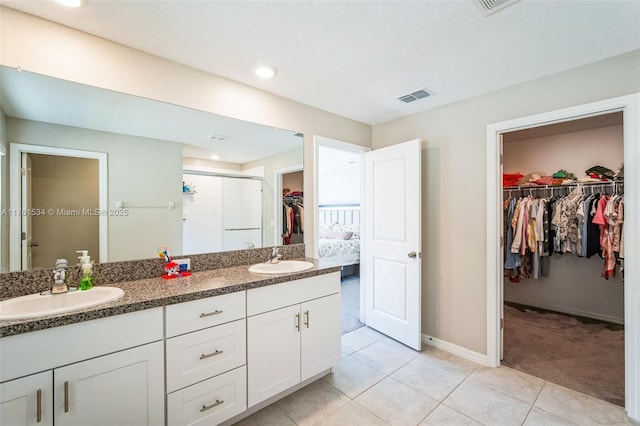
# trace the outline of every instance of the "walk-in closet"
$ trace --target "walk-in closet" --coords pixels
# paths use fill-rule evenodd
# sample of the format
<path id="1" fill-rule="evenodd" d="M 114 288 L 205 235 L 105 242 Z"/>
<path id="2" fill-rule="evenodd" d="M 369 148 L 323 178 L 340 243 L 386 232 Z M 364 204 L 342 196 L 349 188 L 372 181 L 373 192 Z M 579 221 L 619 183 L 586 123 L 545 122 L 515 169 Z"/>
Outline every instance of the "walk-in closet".
<path id="1" fill-rule="evenodd" d="M 303 234 L 304 232 L 304 209 L 303 186 L 303 171 L 287 173 L 282 175 L 282 243 L 283 245 L 296 244 L 300 244 L 304 242 Z"/>
<path id="2" fill-rule="evenodd" d="M 503 211 L 504 239 L 503 316 L 504 320 L 502 365 L 551 381 L 619 405 L 624 405 L 624 198 L 624 162 L 622 112 L 615 112 L 591 117 L 503 134 Z"/>

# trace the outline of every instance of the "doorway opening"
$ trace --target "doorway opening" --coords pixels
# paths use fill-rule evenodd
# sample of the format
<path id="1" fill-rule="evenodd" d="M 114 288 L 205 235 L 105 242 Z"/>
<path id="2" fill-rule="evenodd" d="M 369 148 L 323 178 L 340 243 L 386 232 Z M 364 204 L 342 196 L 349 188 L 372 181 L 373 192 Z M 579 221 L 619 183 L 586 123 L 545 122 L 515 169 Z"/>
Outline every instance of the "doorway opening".
<path id="1" fill-rule="evenodd" d="M 318 223 L 317 242 L 318 258 L 327 260 L 342 265 L 341 280 L 341 329 L 344 334 L 362 327 L 364 322 L 362 290 L 360 283 L 360 273 L 361 215 L 360 208 L 362 192 L 362 158 L 366 148 L 324 138 L 318 138 L 317 155 L 318 209 L 317 213 Z"/>
<path id="2" fill-rule="evenodd" d="M 57 258 L 65 258 L 70 262 L 77 257 L 76 250 L 88 250 L 91 256 L 105 263 L 108 255 L 107 244 L 107 161 L 106 154 L 93 152 L 22 144 L 10 144 L 10 207 L 22 214 L 10 216 L 10 271 L 51 267 Z"/>
<path id="3" fill-rule="evenodd" d="M 624 225 L 620 235 L 625 237 L 624 258 L 628 260 L 624 267 L 624 284 L 612 282 L 612 265 L 618 260 L 600 249 L 600 254 L 605 258 L 581 259 L 577 256 L 576 233 L 579 228 L 575 225 L 569 230 L 571 237 L 564 248 L 569 247 L 574 251 L 564 251 L 558 262 L 549 264 L 546 273 L 557 278 L 575 263 L 582 260 L 592 262 L 594 266 L 583 265 L 574 271 L 575 275 L 596 273 L 595 283 L 587 284 L 580 277 L 576 282 L 580 287 L 577 292 L 569 290 L 569 298 L 563 299 L 556 286 L 551 293 L 541 296 L 542 286 L 527 286 L 517 282 L 521 275 L 510 274 L 504 279 L 505 261 L 510 261 L 507 250 L 513 237 L 504 221 L 508 211 L 503 214 L 503 192 L 502 177 L 503 158 L 505 173 L 512 171 L 507 161 L 512 154 L 509 142 L 504 142 L 511 132 L 539 130 L 551 125 L 565 126 L 583 122 L 578 120 L 591 118 L 595 120 L 611 117 L 622 117 L 621 127 L 618 131 L 623 140 L 623 161 L 628 164 L 637 164 L 639 160 L 638 119 L 638 94 L 490 125 L 487 130 L 488 153 L 487 192 L 487 235 L 488 253 L 487 286 L 488 327 L 487 332 L 488 364 L 496 367 L 502 364 L 503 334 L 507 345 L 509 313 L 513 324 L 518 314 L 525 313 L 541 321 L 540 316 L 549 316 L 548 310 L 554 310 L 553 316 L 569 314 L 573 322 L 590 315 L 592 322 L 604 319 L 611 324 L 617 317 L 624 325 L 623 348 L 624 406 L 629 416 L 635 419 L 639 417 L 638 397 L 640 390 L 638 356 L 640 352 L 640 338 L 638 334 L 640 316 L 634 307 L 640 295 L 640 286 L 638 282 L 638 241 L 631 236 L 638 233 L 638 190 L 640 186 L 640 174 L 627 168 L 624 178 L 624 190 L 619 183 L 594 182 L 590 188 L 586 181 L 556 189 L 553 181 L 542 190 L 551 192 L 550 197 L 560 199 L 563 191 L 576 198 L 598 192 L 603 196 L 609 189 L 609 193 L 624 192 Z M 566 300 L 582 303 L 582 296 L 595 291 L 591 298 L 592 305 L 569 306 Z M 559 354 L 548 351 L 538 362 L 542 365 Z M 575 166 L 581 168 L 575 172 L 578 179 L 584 178 L 589 167 Z M 578 157 L 573 150 L 571 155 L 556 156 L 567 161 L 576 161 Z M 535 189 L 527 188 L 522 195 L 535 198 Z M 538 178 L 539 170 L 528 170 L 529 178 Z M 580 355 L 574 352 L 569 364 L 576 364 Z M 601 151 L 592 161 L 603 162 L 605 158 Z M 566 174 L 573 171 L 564 168 L 550 173 Z M 607 307 L 604 298 L 603 290 L 613 303 Z M 526 306 L 533 305 L 529 313 L 521 304 L 526 299 Z M 547 380 L 557 383 L 560 378 L 556 376 Z M 505 301 L 518 304 L 505 307 Z M 609 267 L 605 267 L 605 259 L 611 260 Z M 552 158 L 553 154 L 546 153 L 546 159 Z M 615 173 L 618 165 L 612 165 Z M 618 381 L 618 389 L 622 384 Z"/>
<path id="4" fill-rule="evenodd" d="M 503 167 L 502 196 L 505 243 L 504 247 L 505 271 L 503 278 L 503 345 L 502 364 L 521 371 L 619 405 L 624 405 L 624 244 L 620 244 L 624 222 L 623 117 L 620 111 L 528 129 L 502 133 Z"/>
<path id="5" fill-rule="evenodd" d="M 274 187 L 273 200 L 275 224 L 269 224 L 273 227 L 274 233 L 274 245 L 286 245 L 304 243 L 304 217 L 303 164 L 282 168 L 274 171 Z"/>

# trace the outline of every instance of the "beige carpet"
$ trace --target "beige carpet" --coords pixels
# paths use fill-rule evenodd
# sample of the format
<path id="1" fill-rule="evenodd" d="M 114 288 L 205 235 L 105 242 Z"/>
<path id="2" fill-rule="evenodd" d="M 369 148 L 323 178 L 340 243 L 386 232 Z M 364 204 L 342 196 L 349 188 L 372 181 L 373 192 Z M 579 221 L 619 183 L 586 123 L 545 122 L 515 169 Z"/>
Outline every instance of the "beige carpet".
<path id="1" fill-rule="evenodd" d="M 624 406 L 624 328 L 620 325 L 566 315 L 514 305 L 505 305 L 504 356 L 502 364 L 518 370 L 619 405 Z"/>

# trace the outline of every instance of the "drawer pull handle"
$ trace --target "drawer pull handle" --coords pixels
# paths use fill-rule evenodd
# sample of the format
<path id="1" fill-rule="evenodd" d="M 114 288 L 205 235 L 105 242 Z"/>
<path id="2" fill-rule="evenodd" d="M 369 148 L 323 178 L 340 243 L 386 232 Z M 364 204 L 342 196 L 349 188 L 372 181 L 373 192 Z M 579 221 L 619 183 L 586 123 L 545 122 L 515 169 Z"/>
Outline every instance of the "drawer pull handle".
<path id="1" fill-rule="evenodd" d="M 42 420 L 42 391 L 41 389 L 37 389 L 36 394 L 36 403 L 37 407 L 36 418 L 37 423 L 40 423 Z"/>
<path id="2" fill-rule="evenodd" d="M 307 311 L 309 310 L 305 311 L 305 320 L 304 325 L 305 323 L 306 328 L 309 328 L 309 311 Z"/>
<path id="3" fill-rule="evenodd" d="M 64 383 L 64 411 L 65 413 L 69 412 L 69 383 L 70 382 L 66 381 Z"/>
<path id="4" fill-rule="evenodd" d="M 198 359 L 204 359 L 218 355 L 222 354 L 225 351 L 221 350 L 216 350 L 215 352 L 207 354 L 201 354 L 200 358 Z"/>
<path id="5" fill-rule="evenodd" d="M 300 331 L 300 315 L 298 312 L 295 316 L 295 326 L 296 330 Z"/>
<path id="6" fill-rule="evenodd" d="M 203 412 L 220 405 L 224 403 L 224 400 L 217 400 L 216 398 L 216 402 L 208 406 L 204 405 L 202 407 L 199 412 Z"/>
<path id="7" fill-rule="evenodd" d="M 215 309 L 217 310 L 211 312 L 205 313 L 201 313 L 199 317 L 201 318 L 205 318 L 206 317 L 223 313 L 223 310 L 219 310 Z"/>

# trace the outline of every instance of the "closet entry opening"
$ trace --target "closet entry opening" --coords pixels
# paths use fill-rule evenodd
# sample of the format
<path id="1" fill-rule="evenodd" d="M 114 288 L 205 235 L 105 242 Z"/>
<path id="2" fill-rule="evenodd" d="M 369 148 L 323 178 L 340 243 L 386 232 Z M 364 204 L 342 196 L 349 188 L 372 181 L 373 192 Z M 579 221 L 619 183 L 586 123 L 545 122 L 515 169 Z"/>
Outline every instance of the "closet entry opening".
<path id="1" fill-rule="evenodd" d="M 282 174 L 282 232 L 281 236 L 282 240 L 282 245 L 299 244 L 304 242 L 303 234 L 304 230 L 304 208 L 303 185 L 303 170 Z"/>
<path id="2" fill-rule="evenodd" d="M 621 406 L 625 406 L 624 275 L 624 149 L 623 113 L 619 111 L 559 123 L 502 133 L 502 260 L 505 270 L 500 279 L 503 322 L 501 364 Z"/>

